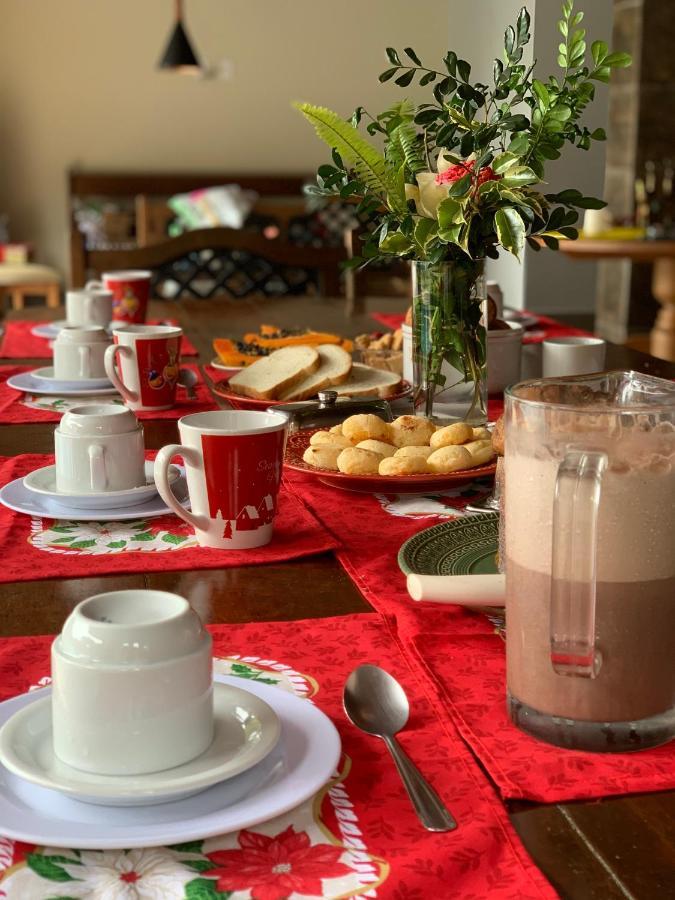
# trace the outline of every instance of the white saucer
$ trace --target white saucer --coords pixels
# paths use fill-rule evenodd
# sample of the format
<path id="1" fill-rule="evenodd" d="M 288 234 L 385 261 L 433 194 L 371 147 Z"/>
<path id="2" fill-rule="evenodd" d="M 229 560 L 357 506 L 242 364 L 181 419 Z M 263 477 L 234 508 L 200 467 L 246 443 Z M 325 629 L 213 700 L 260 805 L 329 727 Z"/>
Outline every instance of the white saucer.
<path id="1" fill-rule="evenodd" d="M 34 378 L 45 382 L 49 384 L 63 385 L 64 379 L 55 378 L 53 365 L 33 370 L 29 374 Z M 93 378 L 79 379 L 75 382 L 67 381 L 64 382 L 68 384 L 75 383 L 85 389 L 108 388 L 112 386 L 109 378 L 105 377 Z"/>
<path id="2" fill-rule="evenodd" d="M 516 309 L 505 307 L 503 311 L 503 319 L 508 322 L 513 322 L 520 325 L 525 329 L 529 328 L 538 323 L 539 319 L 535 316 Z"/>
<path id="3" fill-rule="evenodd" d="M 68 396 L 100 396 L 118 393 L 108 380 L 96 381 L 97 387 L 83 387 L 83 381 L 63 381 L 54 379 L 49 380 L 43 376 L 36 377 L 32 372 L 23 372 L 10 377 L 5 384 L 18 391 L 33 394 Z M 45 372 L 47 369 L 40 369 L 39 372 Z"/>
<path id="4" fill-rule="evenodd" d="M 29 515 L 62 520 L 112 522 L 156 517 L 173 513 L 157 493 L 142 503 L 110 508 L 101 507 L 91 508 L 76 507 L 69 504 L 66 498 L 58 502 L 51 498 L 28 489 L 24 484 L 23 478 L 17 478 L 0 489 L 0 503 L 12 510 Z M 189 509 L 187 485 L 184 477 L 180 477 L 173 485 L 174 494 L 182 505 Z"/>
<path id="5" fill-rule="evenodd" d="M 269 705 L 256 696 L 240 688 L 222 684 L 214 684 L 214 738 L 209 748 L 197 758 L 183 765 L 160 772 L 131 776 L 104 776 L 82 772 L 63 763 L 53 753 L 53 742 L 51 696 L 43 696 L 14 713 L 0 730 L 0 761 L 5 768 L 29 782 L 56 791 L 80 801 L 107 806 L 145 806 L 183 799 L 215 784 L 233 777 L 256 765 L 270 753 L 279 740 L 281 727 L 278 717 Z"/>
<path id="6" fill-rule="evenodd" d="M 56 467 L 52 465 L 36 469 L 23 478 L 23 484 L 29 491 L 43 496 L 61 504 L 66 504 L 77 509 L 113 509 L 121 507 L 130 507 L 147 501 L 158 493 L 154 479 L 154 463 L 146 460 L 145 465 L 146 485 L 130 489 L 100 492 L 83 493 L 79 494 L 59 492 L 56 486 Z M 181 475 L 181 471 L 177 466 L 171 465 L 169 471 L 169 480 L 172 484 Z"/>
<path id="7" fill-rule="evenodd" d="M 40 845 L 86 849 L 114 849 L 170 845 L 210 837 L 251 827 L 287 812 L 312 797 L 333 776 L 340 754 L 340 738 L 331 721 L 313 704 L 277 687 L 246 680 L 245 689 L 268 703 L 281 720 L 281 739 L 279 744 L 266 759 L 248 771 L 185 799 L 149 806 L 117 808 L 83 803 L 51 790 L 28 783 L 0 765 L 0 830 L 3 836 Z M 35 691 L 0 704 L 0 725 L 19 709 L 47 695 L 47 691 Z M 215 681 L 238 687 L 242 687 L 242 678 L 216 676 Z"/>
<path id="8" fill-rule="evenodd" d="M 67 320 L 59 320 L 51 322 L 44 323 L 34 326 L 31 330 L 32 336 L 40 337 L 52 340 L 56 338 L 61 330 L 69 325 Z M 110 322 L 106 329 L 110 334 L 115 327 L 124 323 Z"/>

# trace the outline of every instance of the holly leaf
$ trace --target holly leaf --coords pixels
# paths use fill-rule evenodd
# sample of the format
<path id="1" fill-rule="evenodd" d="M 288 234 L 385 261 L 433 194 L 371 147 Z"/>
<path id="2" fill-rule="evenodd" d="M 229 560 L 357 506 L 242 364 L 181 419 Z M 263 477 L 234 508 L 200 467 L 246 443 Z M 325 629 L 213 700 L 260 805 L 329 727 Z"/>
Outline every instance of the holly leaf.
<path id="1" fill-rule="evenodd" d="M 198 854 L 203 852 L 202 851 L 204 840 L 196 840 L 194 841 L 186 842 L 172 845 L 168 848 L 178 853 L 194 853 Z"/>
<path id="2" fill-rule="evenodd" d="M 198 878 L 185 884 L 185 900 L 228 900 L 233 896 L 233 892 L 221 892 L 216 889 L 217 882 L 213 880 L 204 878 Z"/>
<path id="3" fill-rule="evenodd" d="M 59 882 L 67 882 L 77 880 L 66 871 L 59 863 L 65 863 L 69 865 L 79 865 L 78 861 L 68 857 L 53 855 L 54 856 L 35 853 L 31 853 L 26 856 L 26 860 L 28 867 L 38 875 L 48 880 Z"/>
<path id="4" fill-rule="evenodd" d="M 498 210 L 495 216 L 495 227 L 500 244 L 517 258 L 519 258 L 524 245 L 525 235 L 525 227 L 522 219 L 516 210 L 511 207 L 505 207 Z"/>
<path id="5" fill-rule="evenodd" d="M 188 539 L 186 535 L 166 534 L 162 536 L 162 541 L 166 542 L 171 544 L 178 545 L 182 543 Z"/>
<path id="6" fill-rule="evenodd" d="M 132 537 L 132 541 L 142 542 L 147 541 L 151 541 L 155 539 L 156 535 L 146 531 L 147 532 L 142 532 Z"/>
<path id="7" fill-rule="evenodd" d="M 92 539 L 85 540 L 75 541 L 68 546 L 72 549 L 87 549 L 96 545 L 96 540 Z"/>
<path id="8" fill-rule="evenodd" d="M 105 546 L 112 549 L 120 549 L 126 546 L 127 543 L 126 540 L 115 541 L 110 542 Z"/>

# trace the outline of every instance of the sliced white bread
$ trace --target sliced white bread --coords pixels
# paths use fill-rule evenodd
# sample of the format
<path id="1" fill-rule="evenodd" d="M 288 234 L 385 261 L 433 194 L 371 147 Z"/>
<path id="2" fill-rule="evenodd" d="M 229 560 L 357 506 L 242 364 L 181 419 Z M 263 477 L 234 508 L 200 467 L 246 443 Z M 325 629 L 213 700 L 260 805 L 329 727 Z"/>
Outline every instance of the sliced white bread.
<path id="1" fill-rule="evenodd" d="M 319 368 L 320 362 L 319 354 L 315 348 L 305 345 L 283 347 L 273 352 L 267 357 L 263 357 L 232 377 L 228 382 L 228 388 L 236 393 L 256 399 L 265 400 L 275 400 L 281 392 L 289 389 Z"/>
<path id="2" fill-rule="evenodd" d="M 282 391 L 277 395 L 277 399 L 287 402 L 301 401 L 316 396 L 318 391 L 341 384 L 348 379 L 352 368 L 352 360 L 351 355 L 338 345 L 324 344 L 316 346 L 320 361 L 318 369 L 293 386 Z"/>
<path id="3" fill-rule="evenodd" d="M 339 396 L 352 397 L 378 396 L 382 398 L 390 397 L 400 389 L 401 379 L 397 374 L 374 368 L 362 364 L 354 363 L 349 378 L 341 384 L 333 388 Z"/>

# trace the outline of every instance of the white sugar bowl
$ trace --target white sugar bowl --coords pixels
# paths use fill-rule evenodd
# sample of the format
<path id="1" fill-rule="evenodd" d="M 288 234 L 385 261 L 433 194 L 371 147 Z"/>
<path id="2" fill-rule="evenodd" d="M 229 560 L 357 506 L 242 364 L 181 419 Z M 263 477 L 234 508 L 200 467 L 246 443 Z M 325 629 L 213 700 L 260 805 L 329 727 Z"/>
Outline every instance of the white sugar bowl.
<path id="1" fill-rule="evenodd" d="M 134 775 L 165 770 L 185 763 L 206 751 L 213 738 L 212 640 L 186 599 L 167 592 L 147 590 L 125 590 L 100 594 L 83 601 L 73 610 L 52 646 L 52 708 L 54 753 L 63 763 L 89 773 L 105 775 Z"/>

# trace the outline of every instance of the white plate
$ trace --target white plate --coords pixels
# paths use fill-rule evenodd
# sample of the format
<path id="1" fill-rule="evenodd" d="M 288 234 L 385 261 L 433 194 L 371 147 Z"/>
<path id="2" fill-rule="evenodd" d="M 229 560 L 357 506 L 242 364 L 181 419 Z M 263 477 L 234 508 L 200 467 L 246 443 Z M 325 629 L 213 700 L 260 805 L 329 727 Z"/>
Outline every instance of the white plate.
<path id="1" fill-rule="evenodd" d="M 214 683 L 214 739 L 207 751 L 188 763 L 165 771 L 133 776 L 99 776 L 80 771 L 61 762 L 53 753 L 52 709 L 50 691 L 40 692 L 40 696 L 15 712 L 0 729 L 0 763 L 12 773 L 33 784 L 59 792 L 82 802 L 108 806 L 147 806 L 186 798 L 217 783 L 232 778 L 256 765 L 272 751 L 280 738 L 280 722 L 275 712 L 260 698 L 237 687 Z"/>
<path id="2" fill-rule="evenodd" d="M 273 707 L 281 722 L 281 739 L 276 749 L 263 761 L 248 771 L 185 799 L 152 806 L 115 808 L 82 803 L 56 792 L 27 783 L 0 765 L 0 831 L 4 836 L 40 845 L 86 849 L 114 849 L 170 845 L 214 836 L 251 827 L 287 812 L 313 796 L 333 775 L 340 753 L 340 738 L 331 721 L 310 702 L 273 686 L 247 681 L 244 687 Z M 0 724 L 7 720 L 14 712 L 45 693 L 41 691 L 18 697 L 0 704 Z M 216 676 L 215 681 L 240 687 L 243 681 L 239 678 Z"/>
<path id="3" fill-rule="evenodd" d="M 10 377 L 5 384 L 18 391 L 33 394 L 68 396 L 80 396 L 84 397 L 117 394 L 117 390 L 106 380 L 97 382 L 98 387 L 83 387 L 83 381 L 74 381 L 48 380 L 43 377 L 35 377 L 32 372 L 24 372 Z M 37 371 L 46 371 L 42 369 Z"/>
<path id="4" fill-rule="evenodd" d="M 223 372 L 231 373 L 232 374 L 243 370 L 244 367 L 240 366 L 236 366 L 226 365 L 222 363 L 219 357 L 215 357 L 210 363 L 211 367 Z"/>
<path id="5" fill-rule="evenodd" d="M 30 490 L 23 484 L 23 478 L 17 478 L 0 489 L 0 503 L 13 510 L 27 515 L 45 517 L 60 520 L 110 522 L 150 518 L 172 513 L 158 494 L 141 504 L 110 508 L 103 507 L 88 509 L 70 506 L 65 499 L 59 502 Z M 181 476 L 172 487 L 177 498 L 182 505 L 189 509 L 187 485 L 185 479 Z"/>
<path id="6" fill-rule="evenodd" d="M 55 377 L 53 366 L 49 366 L 30 371 L 32 377 L 49 383 L 58 384 L 63 384 L 64 380 Z M 111 386 L 110 380 L 106 377 L 100 378 L 89 378 L 77 379 L 76 383 L 84 389 L 107 388 Z M 75 382 L 66 381 L 67 385 Z"/>
<path id="7" fill-rule="evenodd" d="M 34 326 L 31 330 L 31 334 L 37 337 L 41 337 L 49 339 L 54 339 L 58 334 L 61 329 L 67 326 L 67 320 L 58 320 L 51 322 L 44 323 Z"/>
<path id="8" fill-rule="evenodd" d="M 58 492 L 56 485 L 56 467 L 52 465 L 36 469 L 23 478 L 24 486 L 30 491 L 50 499 L 55 502 L 79 509 L 105 509 L 134 506 L 147 501 L 158 493 L 154 479 L 154 463 L 146 460 L 145 465 L 146 485 L 130 489 L 82 494 Z M 169 468 L 169 480 L 172 484 L 181 474 L 181 470 L 176 465 Z"/>

